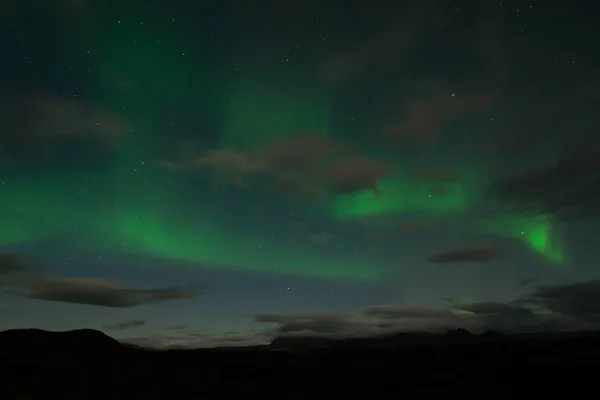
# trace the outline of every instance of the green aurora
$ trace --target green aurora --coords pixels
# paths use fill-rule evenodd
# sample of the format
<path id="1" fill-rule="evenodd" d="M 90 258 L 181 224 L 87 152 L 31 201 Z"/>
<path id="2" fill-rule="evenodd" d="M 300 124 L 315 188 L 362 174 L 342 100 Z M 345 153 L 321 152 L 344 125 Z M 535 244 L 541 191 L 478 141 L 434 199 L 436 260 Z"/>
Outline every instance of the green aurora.
<path id="1" fill-rule="evenodd" d="M 0 200 L 0 246 L 16 245 L 53 238 L 79 230 L 92 235 L 98 248 L 141 252 L 211 267 L 252 270 L 259 272 L 357 280 L 376 280 L 386 276 L 382 269 L 327 256 L 326 249 L 319 250 L 309 246 L 302 247 L 257 237 L 248 233 L 231 231 L 206 209 L 200 208 L 192 222 L 181 206 L 181 188 L 184 178 L 151 168 L 150 161 L 161 143 L 154 139 L 157 123 L 149 107 L 185 107 L 215 114 L 223 119 L 223 130 L 217 146 L 222 148 L 253 149 L 292 135 L 317 132 L 327 136 L 341 136 L 333 131 L 333 97 L 328 91 L 302 74 L 262 68 L 217 77 L 208 73 L 199 73 L 183 50 L 187 45 L 172 40 L 168 51 L 157 52 L 153 42 L 170 40 L 157 27 L 129 29 L 117 24 L 114 31 L 105 35 L 104 52 L 94 55 L 92 63 L 97 101 L 118 114 L 136 128 L 131 137 L 121 144 L 110 167 L 97 174 L 38 174 L 16 183 L 9 180 L 3 185 Z M 372 215 L 393 217 L 405 213 L 419 213 L 438 216 L 465 213 L 477 206 L 488 178 L 480 174 L 477 165 L 459 165 L 467 178 L 459 183 L 446 184 L 444 196 L 431 195 L 431 182 L 398 176 L 381 182 L 382 195 L 378 196 L 369 191 L 334 198 L 327 213 L 314 217 L 342 221 L 359 221 Z M 476 232 L 500 235 L 518 240 L 557 265 L 563 265 L 566 256 L 549 216 L 539 215 L 525 217 L 501 215 L 478 220 L 474 228 Z M 397 165 L 398 172 L 403 172 L 403 165 Z"/>

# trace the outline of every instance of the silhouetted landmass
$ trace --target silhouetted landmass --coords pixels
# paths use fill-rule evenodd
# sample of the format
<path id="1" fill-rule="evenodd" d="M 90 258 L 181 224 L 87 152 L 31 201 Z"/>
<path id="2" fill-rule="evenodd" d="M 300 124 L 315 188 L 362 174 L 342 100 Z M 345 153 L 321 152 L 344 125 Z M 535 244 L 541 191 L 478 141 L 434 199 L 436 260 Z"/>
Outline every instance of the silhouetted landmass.
<path id="1" fill-rule="evenodd" d="M 487 330 L 478 337 L 482 340 L 491 341 L 499 341 L 508 339 L 508 336 L 505 335 L 499 332 L 498 332 L 491 330 Z"/>
<path id="2" fill-rule="evenodd" d="M 454 329 L 449 331 L 442 335 L 430 333 L 398 333 L 384 336 L 360 338 L 333 339 L 310 336 L 305 337 L 301 336 L 286 336 L 274 338 L 271 343 L 272 347 L 283 349 L 335 348 L 360 347 L 374 348 L 375 347 L 401 347 L 423 345 L 445 345 L 461 343 L 480 343 L 484 341 L 495 341 L 507 339 L 507 336 L 501 333 L 492 331 L 487 331 L 479 335 L 475 335 L 464 329 Z"/>
<path id="3" fill-rule="evenodd" d="M 0 358 L 31 358 L 35 359 L 56 357 L 63 358 L 65 354 L 89 357 L 97 357 L 106 358 L 117 354 L 121 351 L 123 346 L 116 340 L 98 330 L 85 329 L 62 332 L 55 332 L 36 329 L 19 329 L 0 332 Z"/>
<path id="4" fill-rule="evenodd" d="M 337 340 L 310 337 L 276 338 L 271 345 L 237 349 L 151 350 L 124 345 L 100 332 L 89 330 L 65 332 L 49 332 L 38 330 L 14 330 L 0 333 L 0 359 L 4 367 L 2 399 L 18 398 L 121 399 L 229 398 L 233 396 L 259 396 L 263 399 L 310 399 L 366 396 L 376 398 L 383 396 L 450 396 L 475 393 L 478 398 L 521 398 L 551 394 L 556 398 L 593 389 L 594 380 L 586 380 L 600 365 L 600 332 L 550 333 L 531 335 L 507 335 L 491 331 L 476 335 L 464 330 L 454 330 L 442 335 L 422 333 L 403 333 L 381 337 Z"/>

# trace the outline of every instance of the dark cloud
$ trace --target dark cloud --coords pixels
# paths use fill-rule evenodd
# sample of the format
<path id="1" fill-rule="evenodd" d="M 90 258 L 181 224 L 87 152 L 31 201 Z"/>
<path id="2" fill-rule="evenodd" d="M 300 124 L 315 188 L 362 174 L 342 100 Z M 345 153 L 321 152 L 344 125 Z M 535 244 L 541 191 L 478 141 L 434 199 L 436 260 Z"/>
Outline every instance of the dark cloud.
<path id="1" fill-rule="evenodd" d="M 450 169 L 440 169 L 431 168 L 427 169 L 414 170 L 408 172 L 408 178 L 416 179 L 438 181 L 447 182 L 451 182 L 459 180 L 461 176 L 460 172 Z"/>
<path id="2" fill-rule="evenodd" d="M 492 246 L 472 246 L 474 247 L 469 247 L 447 250 L 430 256 L 428 260 L 435 263 L 471 262 L 488 262 L 500 257 L 501 255 L 498 250 L 498 249 Z"/>
<path id="3" fill-rule="evenodd" d="M 335 188 L 338 193 L 350 194 L 359 192 L 363 190 L 373 190 L 374 194 L 379 194 L 378 181 L 393 175 L 394 171 L 390 166 L 377 160 L 364 157 L 353 157 L 345 160 L 338 161 L 330 167 L 329 173 L 329 177 Z"/>
<path id="4" fill-rule="evenodd" d="M 33 268 L 32 264 L 27 261 L 20 256 L 16 254 L 0 254 L 0 275 L 7 275 L 19 273 L 23 273 L 31 271 Z"/>
<path id="5" fill-rule="evenodd" d="M 408 4 L 401 17 L 383 28 L 380 32 L 366 39 L 333 53 L 328 54 L 321 62 L 320 69 L 327 78 L 340 83 L 349 81 L 359 78 L 370 68 L 385 65 L 393 62 L 398 63 L 398 55 L 406 59 L 406 54 L 414 49 L 417 44 L 421 42 L 431 34 L 432 28 L 426 21 L 434 20 L 436 8 L 438 4 L 437 0 L 423 0 L 416 2 L 412 2 Z"/>
<path id="6" fill-rule="evenodd" d="M 514 318 L 528 318 L 534 315 L 533 311 L 522 306 L 514 304 L 491 302 L 480 302 L 482 303 L 477 303 L 462 305 L 455 305 L 454 308 L 459 310 L 468 311 L 474 314 L 494 317 L 495 316 Z"/>
<path id="7" fill-rule="evenodd" d="M 559 314 L 550 312 L 546 309 L 540 308 L 531 308 L 517 302 L 502 303 L 498 302 L 483 302 L 471 304 L 454 305 L 453 308 L 461 312 L 467 312 L 470 316 L 476 318 L 485 328 L 510 333 L 535 332 L 544 332 L 570 330 L 585 330 L 591 328 L 589 324 L 570 315 Z"/>
<path id="8" fill-rule="evenodd" d="M 346 145 L 341 143 L 332 141 L 317 134 L 310 134 L 306 135 L 300 135 L 286 138 L 266 147 L 262 152 L 261 159 L 264 168 L 272 172 L 307 170 L 311 171 L 328 162 L 341 156 L 347 155 L 349 152 Z"/>
<path id="9" fill-rule="evenodd" d="M 132 320 L 128 321 L 125 321 L 113 324 L 111 324 L 103 326 L 104 329 L 115 330 L 124 330 L 133 328 L 140 327 L 146 324 L 146 320 Z"/>
<path id="10" fill-rule="evenodd" d="M 487 190 L 490 197 L 505 201 L 514 201 L 526 204 L 536 204 L 539 212 L 556 214 L 570 219 L 600 216 L 600 147 L 561 159 L 556 162 L 520 173 L 493 183 Z"/>
<path id="11" fill-rule="evenodd" d="M 518 282 L 519 284 L 519 286 L 527 286 L 535 282 L 536 280 L 536 278 L 523 278 Z"/>
<path id="12" fill-rule="evenodd" d="M 108 307 L 124 308 L 172 300 L 179 300 L 192 298 L 196 296 L 196 292 L 179 287 L 175 287 L 155 289 L 141 289 L 124 287 L 113 281 L 105 279 L 87 278 L 75 278 L 47 277 L 31 283 L 16 294 L 26 298 L 58 302 L 84 304 Z"/>
<path id="13" fill-rule="evenodd" d="M 462 328 L 477 334 L 489 329 L 507 333 L 527 333 L 568 331 L 600 329 L 600 280 L 566 285 L 539 286 L 528 295 L 514 301 L 458 304 L 451 299 L 446 299 L 448 304 L 442 307 L 374 305 L 354 313 L 312 314 L 259 314 L 252 317 L 255 322 L 267 325 L 267 329 L 258 332 L 242 333 L 233 332 L 218 334 L 189 331 L 171 335 L 161 335 L 145 338 L 130 338 L 123 341 L 147 347 L 162 348 L 184 348 L 237 346 L 266 344 L 276 337 L 320 337 L 333 339 L 359 337 L 369 337 L 406 332 L 442 333 L 451 329 Z M 172 327 L 175 331 L 181 327 Z"/>
<path id="14" fill-rule="evenodd" d="M 321 232 L 323 233 L 314 234 L 310 234 L 308 235 L 310 240 L 311 241 L 315 243 L 322 244 L 330 243 L 330 242 L 334 240 L 335 236 L 331 234 L 326 232 Z"/>
<path id="15" fill-rule="evenodd" d="M 569 285 L 541 286 L 524 298 L 509 302 L 485 302 L 465 304 L 456 304 L 452 302 L 443 307 L 411 307 L 388 305 L 380 305 L 368 307 L 357 313 L 318 315 L 297 315 L 263 314 L 254 317 L 254 322 L 275 324 L 275 336 L 312 336 L 329 338 L 364 337 L 405 332 L 443 332 L 450 329 L 463 328 L 476 333 L 490 329 L 509 333 L 540 332 L 600 329 L 600 280 Z"/>
<path id="16" fill-rule="evenodd" d="M 167 326 L 161 329 L 169 331 L 176 330 L 185 330 L 189 328 L 189 326 L 185 325 L 170 325 L 172 326 Z"/>
<path id="17" fill-rule="evenodd" d="M 0 286 L 10 287 L 13 294 L 26 298 L 58 302 L 94 305 L 99 306 L 123 308 L 172 300 L 180 300 L 192 298 L 198 294 L 195 290 L 179 287 L 148 289 L 125 287 L 114 281 L 106 279 L 90 278 L 76 278 L 51 276 L 31 271 L 32 267 L 29 261 L 13 255 L 0 255 Z"/>
<path id="18" fill-rule="evenodd" d="M 185 169 L 195 171 L 209 169 L 222 176 L 226 177 L 234 183 L 242 187 L 247 186 L 247 178 L 250 174 L 258 172 L 260 168 L 259 164 L 253 160 L 247 155 L 239 151 L 231 149 L 223 149 L 221 150 L 211 150 L 199 157 L 194 158 L 186 165 L 181 165 Z"/>
<path id="19" fill-rule="evenodd" d="M 0 146 L 4 151 L 11 150 L 18 153 L 33 146 L 39 146 L 47 144 L 49 140 L 60 139 L 92 139 L 104 144 L 115 144 L 121 138 L 129 133 L 130 129 L 119 119 L 103 110 L 97 108 L 75 98 L 66 98 L 44 92 L 13 95 L 0 98 Z"/>
<path id="20" fill-rule="evenodd" d="M 312 336 L 333 338 L 356 337 L 366 337 L 399 332 L 435 332 L 457 327 L 464 326 L 472 330 L 477 330 L 481 328 L 479 321 L 469 316 L 460 316 L 447 309 L 439 309 L 424 307 L 408 307 L 381 305 L 369 307 L 359 313 L 320 315 L 256 315 L 253 321 L 275 324 L 277 336 Z"/>
<path id="21" fill-rule="evenodd" d="M 387 319 L 406 318 L 442 318 L 455 317 L 451 310 L 442 309 L 438 309 L 427 307 L 406 307 L 383 305 L 373 306 L 366 308 L 363 312 L 364 315 Z"/>
<path id="22" fill-rule="evenodd" d="M 600 322 L 600 280 L 594 280 L 592 281 L 568 284 L 564 285 L 553 285 L 539 286 L 530 294 L 519 300 L 520 303 L 536 305 L 547 309 L 553 312 L 573 317 L 586 322 Z"/>
<path id="23" fill-rule="evenodd" d="M 186 349 L 203 348 L 226 347 L 237 347 L 263 345 L 269 344 L 273 335 L 272 332 L 251 332 L 247 333 L 229 332 L 218 334 L 199 332 L 191 332 L 175 335 L 157 335 L 149 337 L 132 337 L 119 340 L 124 343 L 128 343 L 143 347 L 158 349 Z"/>
<path id="24" fill-rule="evenodd" d="M 400 117 L 394 119 L 384 125 L 383 133 L 394 141 L 403 146 L 412 142 L 426 146 L 433 146 L 437 144 L 444 130 L 449 123 L 459 118 L 480 114 L 491 109 L 496 95 L 490 90 L 459 92 L 442 87 L 435 86 L 432 88 L 428 88 L 429 96 L 422 98 L 418 97 L 402 107 L 402 112 L 399 113 Z"/>

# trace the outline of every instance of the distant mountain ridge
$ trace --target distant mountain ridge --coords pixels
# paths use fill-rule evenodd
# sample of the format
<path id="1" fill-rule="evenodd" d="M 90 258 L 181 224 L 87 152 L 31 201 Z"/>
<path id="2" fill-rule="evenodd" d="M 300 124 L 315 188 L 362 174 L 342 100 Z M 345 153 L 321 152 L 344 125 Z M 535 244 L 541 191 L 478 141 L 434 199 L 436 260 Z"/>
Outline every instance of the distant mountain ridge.
<path id="1" fill-rule="evenodd" d="M 600 332 L 551 332 L 532 334 L 507 335 L 499 332 L 487 331 L 481 334 L 473 334 L 464 329 L 454 329 L 443 334 L 404 332 L 384 336 L 338 339 L 310 336 L 284 336 L 274 338 L 270 345 L 230 348 L 213 348 L 221 355 L 224 351 L 238 353 L 248 353 L 278 351 L 308 351 L 317 354 L 321 351 L 328 354 L 331 349 L 335 353 L 347 351 L 354 352 L 376 350 L 381 348 L 398 349 L 433 349 L 459 345 L 479 345 L 514 342 L 545 342 L 557 339 L 573 340 L 588 339 L 600 342 Z M 87 329 L 57 332 L 37 329 L 17 329 L 0 332 L 0 359 L 25 360 L 55 359 L 85 361 L 115 358 L 126 353 L 144 353 L 146 349 L 122 343 L 100 331 Z M 177 352 L 194 352 L 194 350 L 183 350 L 171 349 Z M 210 349 L 197 349 L 196 351 L 210 351 Z"/>
<path id="2" fill-rule="evenodd" d="M 475 335 L 464 329 L 453 329 L 444 334 L 411 332 L 399 333 L 376 337 L 349 338 L 337 339 L 310 336 L 306 337 L 300 336 L 285 336 L 277 337 L 271 341 L 271 346 L 280 348 L 323 347 L 336 347 L 340 346 L 345 347 L 349 346 L 356 347 L 408 346 L 415 345 L 427 345 L 461 343 L 475 343 L 491 341 L 500 341 L 508 339 L 510 336 L 494 331 L 487 331 L 479 335 Z"/>

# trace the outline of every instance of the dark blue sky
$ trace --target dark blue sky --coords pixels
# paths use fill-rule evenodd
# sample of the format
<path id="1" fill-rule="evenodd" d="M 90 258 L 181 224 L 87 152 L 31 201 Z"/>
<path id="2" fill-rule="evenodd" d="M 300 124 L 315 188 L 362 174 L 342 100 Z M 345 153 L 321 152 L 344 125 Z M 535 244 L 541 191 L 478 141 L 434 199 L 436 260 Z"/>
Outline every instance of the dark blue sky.
<path id="1" fill-rule="evenodd" d="M 29 327 L 59 330 L 87 327 L 101 329 L 120 339 L 136 339 L 139 343 L 200 346 L 261 343 L 278 334 L 360 335 L 402 330 L 436 330 L 454 326 L 516 330 L 584 329 L 598 322 L 554 301 L 580 284 L 595 288 L 599 261 L 600 172 L 597 106 L 600 96 L 599 59 L 593 48 L 599 36 L 588 11 L 562 2 L 475 2 L 467 1 L 345 2 L 334 6 L 311 2 L 191 2 L 66 0 L 50 2 L 10 2 L 3 6 L 0 70 L 0 269 L 2 329 Z M 510 313 L 517 308 L 528 315 L 526 321 Z"/>

